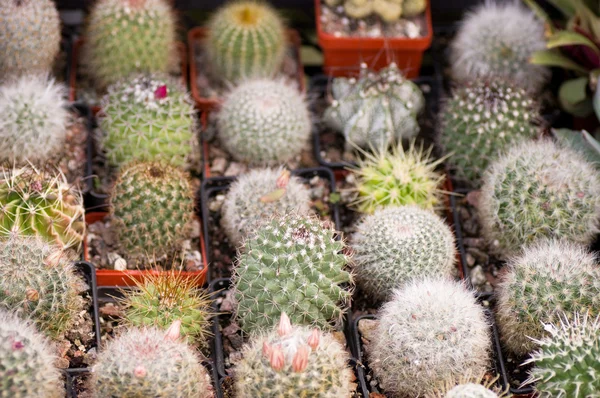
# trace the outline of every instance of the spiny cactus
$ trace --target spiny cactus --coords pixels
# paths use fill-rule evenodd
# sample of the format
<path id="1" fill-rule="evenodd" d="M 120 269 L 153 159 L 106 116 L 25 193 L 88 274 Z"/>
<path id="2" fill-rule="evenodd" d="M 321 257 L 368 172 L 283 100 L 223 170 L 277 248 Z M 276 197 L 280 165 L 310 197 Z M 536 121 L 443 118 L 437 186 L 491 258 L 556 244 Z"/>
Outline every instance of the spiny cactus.
<path id="1" fill-rule="evenodd" d="M 54 365 L 58 358 L 53 352 L 50 342 L 31 325 L 20 319 L 14 314 L 0 310 L 0 396 L 8 398 L 30 398 L 34 397 L 55 398 L 61 398 L 65 396 L 61 371 Z"/>
<path id="2" fill-rule="evenodd" d="M 507 153 L 491 164 L 484 176 L 478 211 L 484 237 L 490 242 L 492 250 L 503 256 L 517 253 L 523 245 L 544 237 L 563 238 L 586 244 L 596 238 L 600 216 L 600 178 L 594 167 L 579 154 L 567 148 L 560 148 L 547 139 L 535 142 L 527 142 L 510 149 Z"/>
<path id="3" fill-rule="evenodd" d="M 16 235 L 37 236 L 62 248 L 67 249 L 79 250 L 84 236 L 85 229 L 83 200 L 80 191 L 75 187 L 67 183 L 64 175 L 57 173 L 43 172 L 27 165 L 26 167 L 9 169 L 4 168 L 0 169 L 0 239 Z"/>
<path id="4" fill-rule="evenodd" d="M 391 142 L 416 136 L 419 132 L 417 117 L 423 110 L 425 102 L 422 92 L 416 84 L 406 79 L 395 63 L 377 72 L 370 71 L 366 64 L 362 64 L 359 78 L 334 78 L 332 85 L 333 103 L 325 112 L 324 120 L 332 128 L 343 133 L 346 141 L 360 147 L 377 147 L 386 146 Z"/>
<path id="5" fill-rule="evenodd" d="M 372 345 L 370 363 L 373 370 L 386 394 L 393 396 L 420 396 L 433 393 L 451 379 L 458 380 L 465 371 L 476 375 L 485 371 L 489 364 L 490 352 L 489 328 L 483 308 L 476 303 L 474 295 L 461 284 L 448 279 L 426 278 L 421 280 L 414 280 L 395 291 L 393 299 L 383 306 L 378 316 L 379 322 Z"/>
<path id="6" fill-rule="evenodd" d="M 283 311 L 288 314 L 295 324 L 314 325 L 323 328 L 331 328 L 330 322 L 340 320 L 351 297 L 351 292 L 345 289 L 345 285 L 352 285 L 352 275 L 344 270 L 348 259 L 342 252 L 344 243 L 335 239 L 335 231 L 317 219 L 290 214 L 281 217 L 277 217 L 261 226 L 245 243 L 244 252 L 239 255 L 233 279 L 238 306 L 236 315 L 244 331 L 250 332 L 271 327 Z"/>
<path id="7" fill-rule="evenodd" d="M 536 347 L 535 342 L 529 338 L 540 339 L 546 335 L 542 323 L 558 323 L 558 315 L 564 311 L 568 313 L 589 311 L 594 315 L 600 314 L 600 272 L 594 255 L 586 251 L 585 247 L 565 241 L 545 240 L 525 248 L 521 255 L 513 257 L 508 264 L 508 270 L 498 287 L 497 321 L 504 344 L 509 350 L 519 355 L 526 355 Z"/>
<path id="8" fill-rule="evenodd" d="M 168 0 L 97 0 L 92 8 L 84 34 L 85 42 L 81 59 L 87 72 L 98 86 L 103 88 L 120 80 L 134 73 L 144 73 L 169 72 L 178 60 L 175 46 L 176 34 L 176 17 Z"/>
<path id="9" fill-rule="evenodd" d="M 282 168 L 272 169 L 255 169 L 239 177 L 231 186 L 223 203 L 221 223 L 232 244 L 238 247 L 242 244 L 244 239 L 254 231 L 263 221 L 267 220 L 275 214 L 287 214 L 292 212 L 303 215 L 310 214 L 310 192 L 298 177 L 290 176 L 290 172 Z"/>
<path id="10" fill-rule="evenodd" d="M 536 122 L 541 119 L 538 105 L 525 90 L 506 82 L 495 80 L 491 82 L 481 81 L 461 87 L 454 91 L 452 98 L 447 100 L 440 115 L 440 123 L 439 140 L 445 152 L 449 154 L 448 162 L 457 178 L 479 185 L 481 177 L 491 161 L 510 148 L 520 143 L 535 137 L 541 133 L 541 127 Z"/>
<path id="11" fill-rule="evenodd" d="M 112 190 L 110 198 L 111 212 L 115 237 L 124 254 L 129 260 L 146 261 L 149 255 L 151 259 L 175 252 L 181 249 L 182 242 L 188 238 L 194 214 L 193 193 L 186 174 L 178 169 L 163 162 L 141 162 L 123 168 Z"/>
<path id="12" fill-rule="evenodd" d="M 236 1 L 224 6 L 217 11 L 208 24 L 208 38 L 206 42 L 206 48 L 212 68 L 213 74 L 227 81 L 236 82 L 245 78 L 266 77 L 276 74 L 280 69 L 283 62 L 286 46 L 286 34 L 283 22 L 275 10 L 265 3 L 260 3 L 253 1 Z"/>
<path id="13" fill-rule="evenodd" d="M 484 373 L 475 375 L 470 372 L 467 372 L 461 376 L 459 380 L 451 379 L 442 387 L 438 388 L 433 394 L 426 394 L 424 398 L 507 398 L 511 396 L 508 392 L 508 388 L 502 390 L 497 384 L 498 376 L 493 378 Z"/>
<path id="14" fill-rule="evenodd" d="M 133 160 L 148 161 L 164 159 L 177 166 L 184 166 L 195 145 L 198 146 L 197 130 L 198 126 L 196 114 L 191 97 L 179 81 L 166 75 L 154 74 L 156 75 L 141 75 L 124 80 L 109 87 L 107 95 L 102 100 L 102 111 L 99 117 L 99 124 L 105 135 L 101 140 L 101 145 L 105 151 L 108 162 L 114 167 Z"/>
<path id="15" fill-rule="evenodd" d="M 34 73 L 46 73 L 51 71 L 54 62 L 59 52 L 61 36 L 59 14 L 53 0 L 2 0 L 0 4 L 0 55 L 0 80 L 11 77 Z"/>
<path id="16" fill-rule="evenodd" d="M 307 143 L 311 130 L 311 123 L 309 113 L 302 94 L 282 80 L 255 79 L 242 83 L 231 91 L 227 96 L 217 116 L 218 135 L 224 148 L 237 160 L 253 164 L 262 164 L 283 163 L 298 155 Z"/>
<path id="17" fill-rule="evenodd" d="M 421 209 L 415 206 L 405 206 L 401 207 L 392 207 L 376 210 L 374 214 L 366 216 L 357 226 L 351 241 L 354 254 L 354 268 L 358 284 L 367 293 L 380 301 L 386 300 L 394 289 L 414 277 L 441 275 L 452 277 L 456 255 L 456 250 L 453 233 L 443 220 L 431 211 Z"/>
<path id="18" fill-rule="evenodd" d="M 180 334 L 180 321 L 176 321 L 166 332 L 155 328 L 132 328 L 110 341 L 99 354 L 91 374 L 91 388 L 95 397 L 113 397 L 134 398 L 157 397 L 163 398 L 172 397 L 185 397 L 212 398 L 213 394 L 209 374 L 201 364 L 195 352 L 186 344 L 178 341 Z"/>
<path id="19" fill-rule="evenodd" d="M 470 384 L 459 385 L 455 387 L 446 394 L 444 398 L 497 398 L 499 397 L 496 393 L 481 385 L 477 384 L 469 383 Z"/>
<path id="20" fill-rule="evenodd" d="M 343 5 L 346 15 L 352 18 L 358 19 L 362 19 L 374 14 L 378 16 L 385 22 L 391 23 L 397 21 L 402 17 L 413 17 L 422 13 L 426 10 L 427 0 L 345 0 Z M 341 4 L 342 0 L 324 0 L 330 6 L 337 6 Z"/>
<path id="21" fill-rule="evenodd" d="M 516 1 L 499 2 L 493 1 L 487 1 L 465 17 L 451 46 L 450 63 L 452 67 L 452 77 L 462 83 L 479 78 L 493 79 L 498 78 L 505 78 L 514 82 L 516 86 L 535 92 L 540 90 L 550 76 L 547 68 L 529 63 L 530 56 L 535 52 L 546 48 L 543 22 L 537 19 L 535 15 Z"/>
<path id="22" fill-rule="evenodd" d="M 310 329 L 304 326 L 292 326 L 286 314 L 282 312 L 277 329 L 263 335 L 255 336 L 245 348 L 243 358 L 235 369 L 236 379 L 236 392 L 240 398 L 271 397 L 299 397 L 332 398 L 350 397 L 353 391 L 352 382 L 354 375 L 348 364 L 349 357 L 344 348 L 331 334 L 322 332 L 318 329 Z"/>

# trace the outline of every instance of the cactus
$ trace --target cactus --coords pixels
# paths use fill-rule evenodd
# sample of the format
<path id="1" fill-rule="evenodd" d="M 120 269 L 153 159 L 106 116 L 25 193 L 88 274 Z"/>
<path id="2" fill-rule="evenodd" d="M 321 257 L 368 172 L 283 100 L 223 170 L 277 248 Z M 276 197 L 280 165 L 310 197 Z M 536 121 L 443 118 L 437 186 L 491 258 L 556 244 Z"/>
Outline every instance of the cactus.
<path id="1" fill-rule="evenodd" d="M 237 247 L 241 245 L 244 239 L 254 231 L 263 221 L 267 220 L 274 214 L 286 214 L 293 212 L 303 215 L 307 215 L 311 212 L 310 205 L 310 193 L 299 178 L 290 176 L 290 171 L 280 168 L 278 169 L 254 169 L 241 176 L 231 186 L 223 203 L 221 223 L 231 242 Z"/>
<path id="2" fill-rule="evenodd" d="M 402 17 L 413 17 L 423 13 L 427 6 L 427 0 L 346 0 L 344 3 L 344 9 L 347 16 L 357 19 L 362 19 L 374 14 L 378 16 L 385 22 L 390 23 L 398 21 Z M 326 3 L 331 6 L 336 6 L 341 2 L 338 0 L 326 0 Z"/>
<path id="3" fill-rule="evenodd" d="M 512 396 L 508 392 L 508 387 L 504 390 L 497 386 L 498 376 L 493 378 L 484 373 L 475 375 L 468 372 L 459 378 L 459 380 L 453 379 L 448 380 L 444 386 L 437 388 L 433 394 L 426 394 L 424 398 L 507 398 Z"/>
<path id="4" fill-rule="evenodd" d="M 445 396 L 444 398 L 497 398 L 499 397 L 496 393 L 481 385 L 477 384 L 469 383 L 470 384 L 459 385 L 450 390 Z"/>
<path id="5" fill-rule="evenodd" d="M 236 160 L 253 164 L 280 164 L 288 161 L 299 154 L 307 143 L 311 130 L 311 123 L 309 113 L 302 94 L 282 80 L 255 79 L 244 82 L 232 90 L 227 96 L 217 116 L 217 124 L 219 137 L 223 146 Z"/>
<path id="6" fill-rule="evenodd" d="M 108 162 L 114 167 L 133 160 L 148 161 L 164 159 L 177 166 L 184 166 L 195 145 L 198 145 L 197 131 L 198 123 L 192 100 L 180 82 L 168 76 L 156 74 L 156 75 L 140 75 L 110 86 L 107 94 L 102 101 L 102 111 L 99 118 L 99 124 L 105 135 L 101 140 L 101 145 L 105 151 Z"/>
<path id="7" fill-rule="evenodd" d="M 357 284 L 367 293 L 379 301 L 385 301 L 396 287 L 415 277 L 440 275 L 453 276 L 456 251 L 453 232 L 435 213 L 412 206 L 402 207 L 391 207 L 377 210 L 374 214 L 366 216 L 357 226 L 351 241 L 354 254 L 354 269 L 357 279 Z"/>
<path id="8" fill-rule="evenodd" d="M 595 256 L 587 251 L 583 246 L 565 241 L 543 240 L 525 248 L 522 254 L 511 258 L 508 264 L 508 270 L 498 286 L 497 322 L 504 345 L 512 352 L 518 355 L 525 355 L 536 349 L 535 341 L 529 338 L 540 339 L 546 335 L 542 323 L 557 323 L 559 314 L 564 311 L 569 313 L 576 312 L 589 311 L 594 315 L 600 314 L 600 270 L 597 265 Z"/>
<path id="9" fill-rule="evenodd" d="M 213 74 L 226 81 L 235 82 L 248 78 L 267 77 L 274 75 L 280 70 L 283 62 L 287 43 L 284 25 L 276 11 L 267 4 L 253 1 L 237 1 L 226 5 L 216 12 L 208 24 L 208 35 L 206 46 L 209 61 L 212 66 Z"/>
<path id="10" fill-rule="evenodd" d="M 0 396 L 15 398 L 30 398 L 34 397 L 53 398 L 61 398 L 65 396 L 61 371 L 54 365 L 58 358 L 54 353 L 49 341 L 31 325 L 20 319 L 14 314 L 0 310 Z"/>
<path id="11" fill-rule="evenodd" d="M 406 79 L 395 63 L 391 63 L 388 67 L 384 68 L 378 72 L 373 72 L 368 69 L 366 64 L 361 64 L 359 79 L 342 77 L 333 79 L 332 88 L 333 103 L 325 112 L 324 121 L 333 129 L 343 132 L 346 141 L 360 147 L 378 147 L 385 146 L 391 142 L 416 136 L 419 132 L 417 117 L 423 110 L 425 102 L 422 92 L 416 84 Z"/>
<path id="12" fill-rule="evenodd" d="M 344 289 L 344 285 L 352 285 L 352 275 L 343 269 L 349 260 L 342 252 L 344 243 L 334 239 L 335 231 L 317 219 L 288 214 L 274 219 L 264 224 L 245 242 L 244 251 L 238 257 L 237 264 L 232 281 L 235 287 L 235 297 L 238 303 L 236 316 L 245 332 L 252 332 L 273 326 L 282 312 L 287 313 L 295 324 L 310 325 L 331 329 L 330 321 L 340 321 L 351 298 L 351 292 Z"/>
<path id="13" fill-rule="evenodd" d="M 0 169 L 0 238 L 4 239 L 14 235 L 38 236 L 44 240 L 56 244 L 59 248 L 79 250 L 84 236 L 85 229 L 83 199 L 81 194 L 77 188 L 67 183 L 64 174 L 44 172 L 27 165 L 26 167 L 9 169 L 4 168 Z"/>
<path id="14" fill-rule="evenodd" d="M 85 41 L 81 59 L 87 72 L 99 87 L 103 88 L 135 73 L 168 73 L 178 61 L 175 44 L 176 38 L 176 20 L 174 12 L 168 0 L 97 0 L 91 10 L 85 32 Z"/>
<path id="15" fill-rule="evenodd" d="M 563 238 L 586 244 L 596 238 L 600 216 L 600 179 L 594 167 L 579 154 L 567 148 L 560 148 L 547 139 L 536 142 L 527 142 L 511 149 L 503 156 L 491 164 L 484 176 L 478 211 L 484 237 L 489 241 L 491 250 L 497 252 L 499 257 L 517 253 L 522 246 L 540 238 L 549 237 Z"/>
<path id="16" fill-rule="evenodd" d="M 550 74 L 549 69 L 542 66 L 530 64 L 529 59 L 533 53 L 546 48 L 543 22 L 537 19 L 535 15 L 516 1 L 499 2 L 488 1 L 466 15 L 452 44 L 450 56 L 451 72 L 454 79 L 460 82 L 465 82 L 480 78 L 493 79 L 504 78 L 513 82 L 517 86 L 532 92 L 536 92 L 540 90 L 548 79 Z"/>
<path id="17" fill-rule="evenodd" d="M 490 354 L 490 337 L 489 328 L 483 308 L 476 303 L 474 295 L 461 284 L 447 279 L 426 278 L 413 280 L 394 292 L 394 298 L 383 306 L 378 316 L 379 320 L 370 355 L 370 363 L 373 370 L 386 394 L 393 396 L 420 396 L 433 393 L 449 380 L 458 380 L 463 373 L 479 374 L 485 371 L 489 364 Z"/>
<path id="18" fill-rule="evenodd" d="M 481 177 L 491 161 L 510 148 L 537 136 L 541 133 L 541 128 L 536 122 L 541 119 L 538 105 L 525 90 L 502 81 L 478 82 L 458 88 L 446 102 L 440 115 L 440 123 L 439 140 L 446 153 L 450 154 L 448 161 L 456 177 L 469 182 L 476 186 L 480 184 Z"/>
<path id="19" fill-rule="evenodd" d="M 277 329 L 263 335 L 255 336 L 243 351 L 243 358 L 235 369 L 236 381 L 236 392 L 240 398 L 271 397 L 299 397 L 332 398 L 350 397 L 354 390 L 352 381 L 354 376 L 348 365 L 349 357 L 344 348 L 331 334 L 322 332 L 318 329 L 310 329 L 304 326 L 292 326 L 286 314 L 282 313 Z"/>

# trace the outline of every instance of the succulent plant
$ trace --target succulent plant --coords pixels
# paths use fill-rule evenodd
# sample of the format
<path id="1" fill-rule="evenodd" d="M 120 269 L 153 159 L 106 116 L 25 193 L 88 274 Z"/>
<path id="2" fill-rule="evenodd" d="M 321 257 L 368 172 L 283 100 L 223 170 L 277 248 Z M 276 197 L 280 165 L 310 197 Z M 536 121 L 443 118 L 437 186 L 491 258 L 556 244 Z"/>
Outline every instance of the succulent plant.
<path id="1" fill-rule="evenodd" d="M 267 4 L 253 1 L 236 1 L 221 7 L 213 16 L 208 25 L 208 37 L 206 43 L 208 58 L 212 67 L 213 74 L 226 81 L 237 82 L 243 79 L 272 76 L 280 70 L 283 62 L 287 43 L 284 24 L 275 10 Z"/>
<path id="2" fill-rule="evenodd" d="M 420 396 L 433 393 L 447 383 L 449 379 L 459 380 L 463 373 L 480 374 L 488 368 L 490 356 L 490 336 L 488 323 L 483 308 L 477 304 L 474 295 L 461 284 L 448 279 L 432 278 L 412 280 L 395 292 L 392 300 L 383 306 L 378 316 L 379 323 L 375 332 L 370 355 L 370 364 L 384 391 L 390 396 Z"/>
<path id="3" fill-rule="evenodd" d="M 498 398 L 499 396 L 494 392 L 483 386 L 479 384 L 470 383 L 468 384 L 458 385 L 453 388 L 446 394 L 444 398 Z"/>
<path id="4" fill-rule="evenodd" d="M 540 238 L 549 237 L 563 238 L 582 243 L 589 243 L 596 237 L 600 215 L 600 178 L 594 167 L 579 154 L 567 148 L 561 148 L 547 139 L 535 142 L 527 142 L 513 148 L 490 165 L 489 169 L 484 175 L 478 209 L 483 235 L 490 243 L 491 250 L 503 257 L 517 253 L 522 246 Z"/>
<path id="5" fill-rule="evenodd" d="M 306 215 L 310 214 L 310 193 L 299 178 L 291 175 L 289 171 L 282 168 L 275 169 L 267 168 L 265 169 L 254 169 L 241 176 L 231 185 L 221 209 L 222 214 L 221 223 L 232 244 L 239 248 L 245 238 L 258 228 L 261 223 L 270 219 L 273 214 L 287 214 L 293 212 L 297 214 Z"/>
<path id="6" fill-rule="evenodd" d="M 478 375 L 473 374 L 470 372 L 465 372 L 458 381 L 454 378 L 447 381 L 445 385 L 436 389 L 435 393 L 431 394 L 426 394 L 424 398 L 507 398 L 513 396 L 508 393 L 508 388 L 502 390 L 497 384 L 499 376 L 491 377 L 486 373 L 482 373 Z"/>
<path id="7" fill-rule="evenodd" d="M 345 13 L 349 18 L 362 19 L 374 14 L 381 18 L 385 22 L 390 23 L 398 21 L 402 17 L 413 17 L 423 13 L 427 6 L 427 0 L 345 0 L 343 5 Z M 330 6 L 337 6 L 341 4 L 343 0 L 324 0 Z"/>
<path id="8" fill-rule="evenodd" d="M 461 83 L 480 78 L 490 79 L 505 78 L 513 82 L 517 86 L 532 92 L 538 92 L 548 79 L 550 74 L 549 69 L 542 66 L 530 64 L 529 59 L 533 53 L 546 47 L 543 22 L 518 2 L 514 1 L 502 2 L 488 1 L 466 15 L 451 46 L 450 60 L 452 77 Z"/>
<path id="9" fill-rule="evenodd" d="M 253 164 L 280 164 L 288 161 L 299 154 L 307 143 L 311 130 L 311 122 L 308 110 L 302 94 L 282 80 L 255 79 L 243 82 L 228 94 L 217 116 L 218 135 L 224 148 L 237 160 Z"/>
<path id="10" fill-rule="evenodd" d="M 353 391 L 352 382 L 354 375 L 348 364 L 349 357 L 344 348 L 331 334 L 303 326 L 292 326 L 286 314 L 282 312 L 278 327 L 274 330 L 262 335 L 254 336 L 243 352 L 243 358 L 238 364 L 235 370 L 236 378 L 236 392 L 240 398 L 271 397 L 303 397 L 326 398 L 351 397 Z"/>
<path id="11" fill-rule="evenodd" d="M 49 398 L 61 398 L 65 396 L 64 386 L 62 378 L 62 372 L 54 365 L 58 358 L 53 352 L 52 347 L 45 337 L 36 330 L 33 326 L 12 314 L 0 309 L 0 385 L 2 389 L 0 393 L 1 397 L 24 398 L 40 397 Z"/>
<path id="12" fill-rule="evenodd" d="M 376 210 L 374 214 L 366 216 L 357 226 L 351 241 L 351 245 L 354 253 L 353 260 L 357 283 L 364 291 L 379 301 L 384 301 L 389 298 L 393 290 L 414 277 L 433 276 L 437 275 L 453 277 L 456 249 L 453 233 L 440 217 L 430 211 L 414 206 L 403 206 L 401 207 L 390 207 Z"/>
<path id="13" fill-rule="evenodd" d="M 526 91 L 510 83 L 497 80 L 489 82 L 481 80 L 474 83 L 457 88 L 451 98 L 447 100 L 440 114 L 440 123 L 439 140 L 445 152 L 449 154 L 448 162 L 457 178 L 468 181 L 474 185 L 479 185 L 482 176 L 491 161 L 510 148 L 535 137 L 541 133 L 542 128 L 537 122 L 541 119 L 538 105 Z"/>
<path id="14" fill-rule="evenodd" d="M 244 251 L 239 254 L 232 282 L 235 287 L 235 298 L 238 304 L 236 316 L 245 332 L 253 332 L 273 326 L 282 312 L 286 312 L 295 324 L 317 326 L 324 329 L 331 329 L 331 321 L 339 321 L 343 315 L 352 293 L 344 287 L 353 283 L 351 274 L 344 270 L 348 259 L 342 252 L 345 243 L 335 239 L 335 230 L 315 218 L 289 214 L 275 218 L 264 224 L 250 237 L 245 241 Z"/>
<path id="15" fill-rule="evenodd" d="M 343 133 L 347 142 L 360 147 L 372 147 L 377 148 L 385 146 L 392 142 L 416 136 L 420 130 L 417 120 L 418 115 L 422 112 L 425 102 L 424 96 L 418 86 L 410 80 L 406 79 L 396 64 L 392 63 L 387 67 L 382 69 L 378 72 L 373 72 L 369 70 L 366 64 L 361 64 L 359 79 L 340 77 L 334 79 L 332 85 L 333 102 L 324 115 L 324 121 L 332 128 Z"/>
<path id="16" fill-rule="evenodd" d="M 99 124 L 105 135 L 101 140 L 101 145 L 105 151 L 108 162 L 113 166 L 119 166 L 133 160 L 148 161 L 164 159 L 177 166 L 184 166 L 190 155 L 198 144 L 197 128 L 198 124 L 192 99 L 180 82 L 166 75 L 154 74 L 156 75 L 141 75 L 124 80 L 109 87 L 107 95 L 102 100 L 102 111 L 99 117 Z"/>
<path id="17" fill-rule="evenodd" d="M 175 44 L 176 38 L 176 20 L 174 12 L 168 0 L 98 0 L 93 5 L 85 31 L 85 42 L 81 59 L 87 72 L 98 86 L 103 88 L 135 73 L 167 73 L 172 69 L 177 57 Z"/>

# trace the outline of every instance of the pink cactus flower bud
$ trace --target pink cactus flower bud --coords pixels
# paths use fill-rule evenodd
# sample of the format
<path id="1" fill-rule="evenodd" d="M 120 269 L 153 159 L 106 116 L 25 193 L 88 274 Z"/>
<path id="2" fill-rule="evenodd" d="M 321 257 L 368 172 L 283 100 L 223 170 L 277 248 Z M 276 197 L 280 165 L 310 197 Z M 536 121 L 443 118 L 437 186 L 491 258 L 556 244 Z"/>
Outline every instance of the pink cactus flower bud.
<path id="1" fill-rule="evenodd" d="M 168 341 L 178 341 L 180 337 L 181 333 L 181 324 L 182 324 L 181 320 L 175 320 L 167 330 L 165 334 L 165 340 Z"/>
<path id="2" fill-rule="evenodd" d="M 279 336 L 285 336 L 292 332 L 292 327 L 291 322 L 289 318 L 286 314 L 282 312 L 280 318 L 279 324 L 277 329 Z"/>
<path id="3" fill-rule="evenodd" d="M 307 341 L 308 345 L 313 349 L 311 350 L 316 350 L 319 345 L 320 341 L 320 337 L 321 333 L 319 329 L 313 329 L 313 330 Z"/>
<path id="4" fill-rule="evenodd" d="M 270 355 L 269 361 L 271 366 L 275 371 L 279 371 L 282 370 L 285 364 L 285 359 L 284 354 L 281 348 L 277 346 L 272 348 Z"/>
<path id="5" fill-rule="evenodd" d="M 291 174 L 290 170 L 285 169 L 284 171 L 283 169 L 279 177 L 277 178 L 276 183 L 277 188 L 286 188 L 290 180 Z"/>
<path id="6" fill-rule="evenodd" d="M 309 348 L 306 346 L 302 346 L 298 348 L 298 349 L 293 359 L 292 364 L 292 368 L 294 372 L 301 372 L 305 370 L 308 364 Z"/>
<path id="7" fill-rule="evenodd" d="M 147 375 L 147 371 L 145 367 L 143 365 L 139 365 L 135 367 L 134 372 L 134 376 L 137 378 L 143 378 Z"/>
<path id="8" fill-rule="evenodd" d="M 168 95 L 168 90 L 166 85 L 161 85 L 156 89 L 154 93 L 155 99 L 163 99 L 167 97 Z"/>
<path id="9" fill-rule="evenodd" d="M 262 350 L 263 356 L 268 357 L 266 358 L 270 357 L 271 351 L 272 351 L 272 347 L 265 341 L 263 344 L 263 346 Z"/>

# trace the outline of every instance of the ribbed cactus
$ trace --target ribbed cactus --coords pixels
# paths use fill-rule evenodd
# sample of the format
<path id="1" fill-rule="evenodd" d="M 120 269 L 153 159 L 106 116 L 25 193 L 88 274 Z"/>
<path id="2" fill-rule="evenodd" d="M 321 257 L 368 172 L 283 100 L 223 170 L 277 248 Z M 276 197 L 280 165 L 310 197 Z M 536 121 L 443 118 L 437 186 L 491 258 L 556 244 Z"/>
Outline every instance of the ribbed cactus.
<path id="1" fill-rule="evenodd" d="M 480 184 L 480 179 L 491 161 L 496 160 L 498 156 L 507 150 L 540 134 L 542 129 L 536 122 L 540 121 L 539 107 L 530 95 L 523 89 L 498 80 L 489 82 L 481 81 L 457 88 L 450 99 L 446 101 L 440 114 L 440 122 L 439 141 L 445 152 L 450 155 L 447 162 L 458 179 L 466 180 L 476 186 Z"/>
<path id="2" fill-rule="evenodd" d="M 301 150 L 306 146 L 311 130 L 311 122 L 308 110 L 302 94 L 282 80 L 255 79 L 244 82 L 232 90 L 227 96 L 217 116 L 218 135 L 224 148 L 237 160 L 253 164 L 281 164 L 300 154 Z"/>
<path id="3" fill-rule="evenodd" d="M 60 49 L 61 31 L 59 14 L 53 0 L 2 0 L 0 4 L 0 59 L 0 80 L 25 74 L 50 72 Z"/>
<path id="4" fill-rule="evenodd" d="M 372 147 L 377 148 L 385 146 L 391 142 L 416 136 L 420 130 L 417 118 L 424 108 L 425 100 L 421 91 L 417 85 L 404 77 L 402 73 L 395 63 L 377 72 L 370 71 L 366 64 L 362 64 L 359 79 L 341 77 L 333 79 L 332 88 L 333 103 L 324 113 L 324 121 L 332 128 L 343 133 L 346 141 L 360 147 Z"/>
<path id="5" fill-rule="evenodd" d="M 87 72 L 99 87 L 105 87 L 135 73 L 144 73 L 169 72 L 178 61 L 175 44 L 176 38 L 176 20 L 174 12 L 168 0 L 97 0 L 92 8 L 84 34 L 85 41 L 81 60 Z"/>
<path id="6" fill-rule="evenodd" d="M 523 245 L 544 237 L 562 238 L 586 244 L 596 238 L 600 216 L 600 178 L 592 164 L 588 163 L 581 155 L 567 148 L 560 148 L 547 139 L 536 142 L 527 142 L 510 149 L 507 153 L 491 164 L 484 176 L 479 203 L 479 216 L 484 237 L 490 242 L 492 250 L 503 256 L 517 253 Z"/>
<path id="7" fill-rule="evenodd" d="M 508 264 L 508 272 L 504 274 L 498 287 L 497 322 L 504 345 L 511 351 L 519 355 L 527 355 L 537 346 L 531 338 L 540 339 L 546 336 L 543 323 L 558 323 L 558 317 L 564 310 L 568 313 L 589 311 L 594 315 L 600 315 L 600 272 L 594 255 L 588 252 L 583 246 L 563 241 L 544 240 L 525 248 L 522 254 L 511 259 Z"/>
<path id="8" fill-rule="evenodd" d="M 391 23 L 397 21 L 402 17 L 413 17 L 422 13 L 426 10 L 427 0 L 345 0 L 343 4 L 344 10 L 347 16 L 356 19 L 362 19 L 374 14 L 381 18 L 385 22 Z M 341 4 L 342 0 L 325 0 L 325 3 L 331 6 L 337 6 Z"/>
<path id="9" fill-rule="evenodd" d="M 235 82 L 248 78 L 263 77 L 271 76 L 279 72 L 283 62 L 287 41 L 284 25 L 277 12 L 267 4 L 253 1 L 236 1 L 226 5 L 217 11 L 208 24 L 208 38 L 206 42 L 206 48 L 212 68 L 213 74 L 226 81 Z"/>
<path id="10" fill-rule="evenodd" d="M 54 366 L 58 358 L 53 352 L 50 342 L 31 325 L 20 319 L 15 315 L 0 309 L 0 396 L 8 398 L 29 398 L 38 397 L 43 398 L 61 398 L 65 396 L 64 386 L 62 378 L 62 372 Z"/>
<path id="11" fill-rule="evenodd" d="M 539 91 L 548 79 L 550 74 L 547 68 L 529 63 L 529 59 L 533 53 L 546 48 L 543 22 L 517 1 L 498 2 L 494 1 L 487 1 L 472 12 L 468 13 L 463 20 L 456 36 L 451 45 L 450 61 L 452 77 L 461 83 L 480 78 L 492 79 L 505 78 L 513 82 L 517 86 L 533 92 Z"/>
<path id="12" fill-rule="evenodd" d="M 141 75 L 124 80 L 109 87 L 108 92 L 101 102 L 102 111 L 99 117 L 99 124 L 104 133 L 100 143 L 106 153 L 107 160 L 114 167 L 134 160 L 144 160 L 149 161 L 164 159 L 177 166 L 184 166 L 194 146 L 198 144 L 197 130 L 198 126 L 196 114 L 191 97 L 179 81 L 166 75 L 156 74 L 154 75 Z"/>
<path id="13" fill-rule="evenodd" d="M 351 397 L 353 391 L 352 382 L 354 375 L 348 364 L 349 357 L 343 346 L 330 334 L 303 326 L 292 326 L 286 314 L 282 312 L 277 329 L 265 334 L 254 337 L 243 351 L 243 358 L 235 368 L 236 384 L 236 392 L 240 398 L 300 397 L 329 398 Z"/>
<path id="14" fill-rule="evenodd" d="M 85 229 L 83 200 L 81 194 L 77 188 L 68 183 L 62 174 L 46 172 L 28 166 L 20 168 L 8 169 L 4 168 L 0 169 L 0 239 L 16 235 L 37 236 L 62 248 L 79 250 L 83 239 Z"/>
<path id="15" fill-rule="evenodd" d="M 448 279 L 427 278 L 420 280 L 414 280 L 395 291 L 393 299 L 383 306 L 378 316 L 379 323 L 372 342 L 370 365 L 386 394 L 395 397 L 415 397 L 433 393 L 444 385 L 450 379 L 459 380 L 464 373 L 478 374 L 484 372 L 489 365 L 490 353 L 490 341 L 489 328 L 483 308 L 477 304 L 474 295 L 461 284 Z"/>
<path id="16" fill-rule="evenodd" d="M 221 224 L 232 244 L 238 247 L 242 244 L 244 239 L 254 231 L 263 221 L 268 220 L 275 214 L 282 214 L 295 213 L 305 215 L 310 214 L 310 192 L 298 177 L 290 176 L 290 172 L 282 168 L 274 169 L 254 169 L 241 176 L 231 185 L 221 209 L 222 213 Z"/>
<path id="17" fill-rule="evenodd" d="M 331 321 L 340 321 L 351 298 L 351 292 L 345 288 L 353 283 L 351 274 L 344 270 L 348 259 L 342 252 L 344 243 L 335 239 L 335 231 L 317 219 L 299 216 L 291 214 L 275 218 L 262 226 L 245 242 L 244 252 L 239 255 L 233 279 L 238 306 L 236 315 L 244 331 L 252 332 L 273 326 L 282 312 L 286 313 L 296 325 L 313 325 L 323 328 L 331 328 Z"/>
<path id="18" fill-rule="evenodd" d="M 456 254 L 456 248 L 453 234 L 449 227 L 433 212 L 413 206 L 391 207 L 377 210 L 374 214 L 366 216 L 357 226 L 350 242 L 354 253 L 353 260 L 357 283 L 365 292 L 381 302 L 388 299 L 393 290 L 414 277 L 433 276 L 437 275 L 453 277 Z"/>

